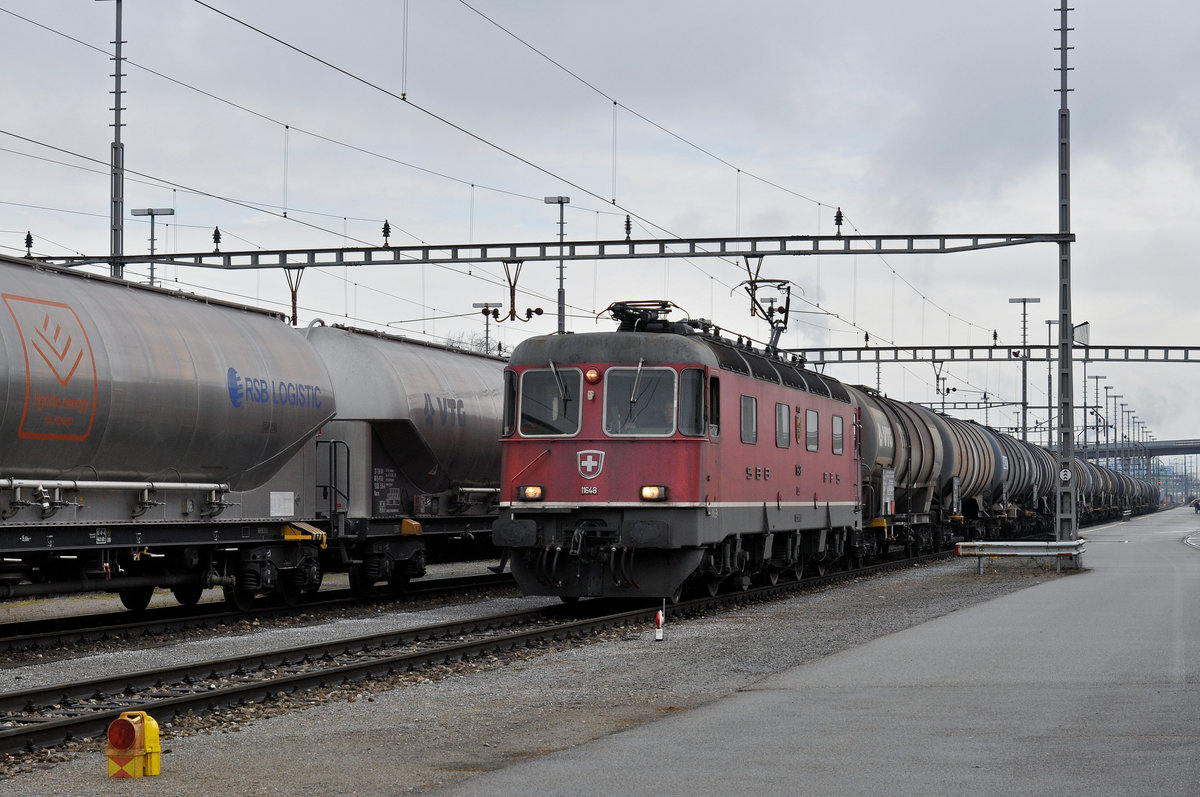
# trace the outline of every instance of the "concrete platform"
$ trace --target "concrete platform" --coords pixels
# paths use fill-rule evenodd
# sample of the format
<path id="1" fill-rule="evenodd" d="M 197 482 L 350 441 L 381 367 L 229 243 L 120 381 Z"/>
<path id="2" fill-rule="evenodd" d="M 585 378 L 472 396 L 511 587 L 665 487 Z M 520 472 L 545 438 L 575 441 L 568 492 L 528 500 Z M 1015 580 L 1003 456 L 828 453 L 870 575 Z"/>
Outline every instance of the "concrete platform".
<path id="1" fill-rule="evenodd" d="M 957 612 L 762 681 L 732 697 L 567 750 L 489 773 L 436 793 L 440 795 L 681 795 L 781 794 L 798 795 L 1188 795 L 1200 795 L 1200 547 L 1200 517 L 1185 509 L 1173 511 L 1086 531 L 1085 571 Z"/>

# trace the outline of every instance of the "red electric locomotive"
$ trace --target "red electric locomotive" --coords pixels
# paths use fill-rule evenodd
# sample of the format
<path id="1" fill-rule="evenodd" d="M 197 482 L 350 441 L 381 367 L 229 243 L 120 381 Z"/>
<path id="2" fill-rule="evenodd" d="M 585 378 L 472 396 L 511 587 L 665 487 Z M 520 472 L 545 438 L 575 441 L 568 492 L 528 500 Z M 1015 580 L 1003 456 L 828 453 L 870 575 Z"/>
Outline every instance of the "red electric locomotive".
<path id="1" fill-rule="evenodd" d="M 541 336 L 517 345 L 505 373 L 505 409 L 502 443 L 501 516 L 493 528 L 493 542 L 508 549 L 513 573 L 525 594 L 559 595 L 566 599 L 588 596 L 678 597 L 686 582 L 714 592 L 724 585 L 738 587 L 847 557 L 853 559 L 872 549 L 864 538 L 857 436 L 858 409 L 840 383 L 722 336 L 705 321 L 670 322 L 668 302 L 621 302 L 607 309 L 620 324 L 616 332 Z"/>

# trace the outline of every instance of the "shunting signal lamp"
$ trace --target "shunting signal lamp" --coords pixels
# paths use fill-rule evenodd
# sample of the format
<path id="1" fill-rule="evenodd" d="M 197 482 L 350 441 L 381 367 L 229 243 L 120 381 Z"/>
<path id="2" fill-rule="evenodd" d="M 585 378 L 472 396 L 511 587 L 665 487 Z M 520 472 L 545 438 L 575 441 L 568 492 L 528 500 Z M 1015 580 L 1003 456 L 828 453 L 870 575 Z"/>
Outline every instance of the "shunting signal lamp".
<path id="1" fill-rule="evenodd" d="M 155 776 L 161 774 L 161 747 L 158 723 L 144 711 L 132 711 L 123 713 L 110 724 L 107 733 L 108 778 L 137 778 L 145 776 Z"/>

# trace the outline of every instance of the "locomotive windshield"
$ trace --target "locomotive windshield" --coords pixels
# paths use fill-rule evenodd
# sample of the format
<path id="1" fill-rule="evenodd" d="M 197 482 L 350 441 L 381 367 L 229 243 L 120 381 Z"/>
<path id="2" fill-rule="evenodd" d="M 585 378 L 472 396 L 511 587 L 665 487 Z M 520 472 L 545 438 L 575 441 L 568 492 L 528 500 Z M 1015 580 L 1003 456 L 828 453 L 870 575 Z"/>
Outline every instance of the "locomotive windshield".
<path id="1" fill-rule="evenodd" d="M 521 378 L 520 403 L 520 433 L 524 436 L 568 436 L 578 433 L 580 422 L 580 391 L 583 373 L 577 368 L 557 368 L 525 371 Z"/>
<path id="2" fill-rule="evenodd" d="M 650 368 L 639 366 L 609 368 L 605 375 L 604 427 L 607 434 L 617 436 L 665 436 L 673 434 L 675 428 L 676 372 L 668 368 Z"/>

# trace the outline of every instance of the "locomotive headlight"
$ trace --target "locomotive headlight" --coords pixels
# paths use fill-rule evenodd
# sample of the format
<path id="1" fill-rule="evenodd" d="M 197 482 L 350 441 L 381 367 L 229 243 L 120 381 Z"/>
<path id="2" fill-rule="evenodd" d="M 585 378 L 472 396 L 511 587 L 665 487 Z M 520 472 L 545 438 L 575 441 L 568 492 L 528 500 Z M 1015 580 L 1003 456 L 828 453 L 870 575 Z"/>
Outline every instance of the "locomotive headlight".
<path id="1" fill-rule="evenodd" d="M 584 374 L 584 378 L 587 383 L 594 385 L 600 383 L 601 376 L 600 372 L 596 367 L 591 367 L 586 370 Z"/>
<path id="2" fill-rule="evenodd" d="M 540 485 L 523 485 L 518 487 L 518 494 L 519 500 L 526 501 L 540 501 L 543 497 L 543 487 Z"/>
<path id="3" fill-rule="evenodd" d="M 667 490 L 666 486 L 656 485 L 646 485 L 641 487 L 641 499 L 645 501 L 665 501 L 667 497 Z"/>

